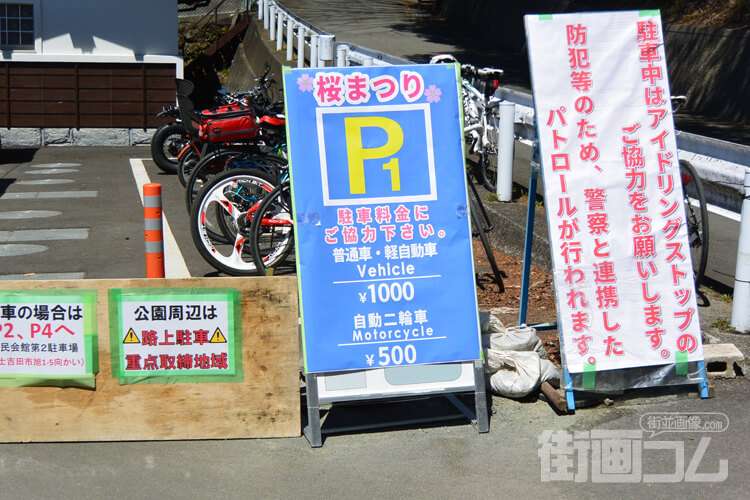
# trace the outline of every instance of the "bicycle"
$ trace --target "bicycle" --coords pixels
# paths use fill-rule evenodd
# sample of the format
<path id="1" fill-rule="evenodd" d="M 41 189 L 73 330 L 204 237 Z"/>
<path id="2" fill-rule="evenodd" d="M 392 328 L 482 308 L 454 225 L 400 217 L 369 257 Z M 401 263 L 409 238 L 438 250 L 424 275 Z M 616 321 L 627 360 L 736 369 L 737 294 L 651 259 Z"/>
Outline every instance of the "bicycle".
<path id="1" fill-rule="evenodd" d="M 499 77 L 503 74 L 502 70 L 490 68 L 478 69 L 471 65 L 462 65 L 461 70 L 464 93 L 465 126 L 464 131 L 468 146 L 468 153 L 479 157 L 479 168 L 480 180 L 486 189 L 492 192 L 496 192 L 497 178 L 497 161 L 499 137 L 499 105 L 502 100 L 494 96 Z M 481 80 L 483 93 L 468 82 L 464 75 Z"/>
<path id="2" fill-rule="evenodd" d="M 683 195 L 687 228 L 695 285 L 697 289 L 705 278 L 709 248 L 709 224 L 707 204 L 703 184 L 692 164 L 686 160 L 679 160 L 679 164 L 683 190 Z M 683 95 L 671 96 L 671 102 L 673 113 L 677 113 L 687 105 L 687 97 Z"/>
<path id="3" fill-rule="evenodd" d="M 495 193 L 497 180 L 497 161 L 499 137 L 499 105 L 502 100 L 493 95 L 499 84 L 499 79 L 503 74 L 503 70 L 495 68 L 477 68 L 470 64 L 460 64 L 464 123 L 464 136 L 468 155 L 475 155 L 479 157 L 479 161 L 476 165 L 475 176 L 488 190 Z M 457 63 L 456 59 L 448 54 L 440 54 L 431 59 L 430 64 L 443 63 Z M 478 80 L 481 91 L 473 84 Z"/>
<path id="4" fill-rule="evenodd" d="M 274 269 L 284 262 L 294 246 L 294 226 L 292 216 L 290 180 L 286 180 L 274 188 L 274 189 L 260 204 L 253 219 L 250 231 L 251 240 L 253 247 L 253 256 L 256 272 L 260 276 L 272 275 Z"/>
<path id="5" fill-rule="evenodd" d="M 187 211 L 191 211 L 194 201 L 207 183 L 214 177 L 222 172 L 236 168 L 258 168 L 276 177 L 279 170 L 286 168 L 287 160 L 282 156 L 268 152 L 264 149 L 247 147 L 242 149 L 236 148 L 215 152 L 201 159 L 194 168 L 185 186 L 185 200 Z"/>
<path id="6" fill-rule="evenodd" d="M 280 146 L 285 142 L 285 121 L 283 115 L 283 103 L 274 92 L 275 79 L 270 73 L 270 66 L 266 65 L 266 72 L 255 80 L 257 85 L 250 91 L 236 94 L 247 114 L 253 117 L 255 124 L 252 130 L 234 134 L 234 140 L 226 140 L 227 130 L 213 137 L 207 124 L 209 119 L 220 119 L 223 115 L 232 118 L 231 114 L 196 115 L 189 97 L 189 88 L 181 88 L 179 84 L 185 81 L 178 81 L 178 100 L 180 104 L 180 111 L 183 115 L 182 121 L 189 134 L 189 140 L 179 153 L 176 170 L 181 184 L 185 187 L 192 171 L 202 159 L 211 154 L 229 150 L 260 153 L 282 150 Z"/>
<path id="7" fill-rule="evenodd" d="M 272 175 L 257 168 L 235 169 L 220 174 L 205 185 L 192 208 L 189 219 L 190 223 L 191 235 L 198 251 L 207 262 L 220 271 L 233 276 L 247 276 L 256 274 L 250 228 L 257 211 L 263 201 L 280 181 Z"/>
<path id="8" fill-rule="evenodd" d="M 462 95 L 464 114 L 464 139 L 468 146 L 467 153 L 480 155 L 479 176 L 474 171 L 474 177 L 478 177 L 484 186 L 494 192 L 497 177 L 496 166 L 493 170 L 490 160 L 491 155 L 497 155 L 498 131 L 499 118 L 496 113 L 500 100 L 492 95 L 497 85 L 497 80 L 503 73 L 501 69 L 487 68 L 478 69 L 469 64 L 460 65 L 462 81 Z M 472 237 L 479 237 L 500 292 L 504 292 L 504 285 L 501 272 L 498 267 L 487 235 L 493 228 L 488 214 L 470 174 L 467 169 L 467 179 L 469 202 L 469 210 L 471 219 Z M 447 53 L 432 57 L 430 64 L 445 63 L 457 63 L 456 59 Z M 484 83 L 484 92 L 480 92 L 464 76 L 481 78 Z"/>
<path id="9" fill-rule="evenodd" d="M 707 264 L 709 245 L 709 226 L 707 205 L 702 183 L 694 167 L 687 160 L 680 160 L 679 163 L 683 189 L 683 193 L 689 244 L 696 288 L 704 281 Z"/>

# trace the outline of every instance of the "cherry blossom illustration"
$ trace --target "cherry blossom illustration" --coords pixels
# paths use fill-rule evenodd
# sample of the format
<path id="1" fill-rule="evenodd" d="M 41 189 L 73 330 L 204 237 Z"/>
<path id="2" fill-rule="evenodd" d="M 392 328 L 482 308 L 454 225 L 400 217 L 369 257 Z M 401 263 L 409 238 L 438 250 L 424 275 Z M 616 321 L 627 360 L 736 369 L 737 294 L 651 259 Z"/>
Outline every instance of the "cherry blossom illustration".
<path id="1" fill-rule="evenodd" d="M 305 73 L 297 79 L 297 83 L 301 92 L 309 92 L 313 90 L 313 78 L 309 74 Z"/>
<path id="2" fill-rule="evenodd" d="M 427 102 L 436 103 L 440 101 L 440 97 L 443 92 L 433 84 L 426 89 L 424 93 L 427 99 Z"/>

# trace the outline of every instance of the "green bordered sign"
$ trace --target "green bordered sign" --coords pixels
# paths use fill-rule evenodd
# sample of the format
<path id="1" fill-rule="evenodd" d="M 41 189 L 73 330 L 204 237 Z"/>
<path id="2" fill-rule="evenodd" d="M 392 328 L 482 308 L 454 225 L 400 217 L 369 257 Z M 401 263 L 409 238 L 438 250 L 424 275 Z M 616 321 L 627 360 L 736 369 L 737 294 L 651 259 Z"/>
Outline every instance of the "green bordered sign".
<path id="1" fill-rule="evenodd" d="M 109 296 L 111 361 L 113 377 L 119 378 L 119 384 L 152 383 L 239 382 L 243 380 L 242 363 L 241 304 L 239 291 L 232 288 L 220 288 L 140 289 L 109 289 Z"/>
<path id="2" fill-rule="evenodd" d="M 98 371 L 97 308 L 97 292 L 93 290 L 2 290 L 0 294 L 0 386 L 7 387 L 32 386 L 77 386 L 95 388 L 95 375 Z"/>

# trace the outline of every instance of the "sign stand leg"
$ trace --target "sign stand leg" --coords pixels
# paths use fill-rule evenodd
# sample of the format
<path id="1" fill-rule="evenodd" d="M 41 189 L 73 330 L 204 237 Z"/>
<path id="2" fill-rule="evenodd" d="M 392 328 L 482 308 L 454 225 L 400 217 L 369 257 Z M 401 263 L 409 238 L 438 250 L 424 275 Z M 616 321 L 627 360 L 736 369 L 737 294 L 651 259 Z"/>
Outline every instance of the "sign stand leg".
<path id="1" fill-rule="evenodd" d="M 707 376 L 705 368 L 705 362 L 702 360 L 698 362 L 698 367 L 700 375 L 699 390 L 700 397 L 704 399 L 710 398 L 709 389 L 707 380 Z"/>
<path id="2" fill-rule="evenodd" d="M 522 277 L 519 313 L 519 324 L 525 324 L 528 302 L 531 259 L 533 239 L 533 233 L 535 214 L 535 200 L 537 187 L 538 167 L 538 144 L 535 142 L 533 147 L 529 182 L 527 214 Z"/>
<path id="3" fill-rule="evenodd" d="M 489 414 L 487 404 L 487 396 L 485 384 L 485 378 L 483 366 L 483 362 L 479 360 L 475 360 L 474 363 L 475 385 L 475 407 L 477 431 L 480 433 L 485 433 L 489 432 Z"/>
<path id="4" fill-rule="evenodd" d="M 574 392 L 572 388 L 572 380 L 569 372 L 563 364 L 563 378 L 565 382 L 565 386 L 570 388 L 565 390 L 567 404 L 569 412 L 576 411 L 575 403 Z"/>
<path id="5" fill-rule="evenodd" d="M 434 397 L 444 397 L 456 409 L 477 429 L 478 433 L 489 433 L 489 414 L 483 361 L 476 359 L 473 363 L 475 407 L 473 411 L 455 395 L 459 392 L 466 394 L 469 387 L 465 387 L 453 394 L 430 394 Z M 322 434 L 322 425 L 320 415 L 320 396 L 318 390 L 318 375 L 326 374 L 309 373 L 305 375 L 306 383 L 306 396 L 308 423 L 303 430 L 303 434 L 313 448 L 322 447 L 323 443 Z M 325 432 L 344 432 L 369 430 L 386 427 L 402 425 L 409 425 L 443 421 L 456 419 L 456 414 L 431 417 L 418 417 L 401 420 L 396 420 L 384 423 L 365 424 L 330 428 Z M 332 400 L 324 395 L 324 404 L 349 401 L 362 399 L 336 398 Z M 415 395 L 411 394 L 407 396 L 402 395 L 404 400 L 411 399 Z M 399 396 L 390 401 L 398 401 Z"/>
<path id="6" fill-rule="evenodd" d="M 445 395 L 449 402 L 467 418 L 480 434 L 489 432 L 489 414 L 487 404 L 487 397 L 483 364 L 482 360 L 474 360 L 474 370 L 475 388 L 474 392 L 475 402 L 475 409 L 473 413 L 465 404 L 454 395 Z"/>
<path id="7" fill-rule="evenodd" d="M 309 373 L 305 375 L 306 383 L 306 398 L 308 418 L 308 425 L 304 428 L 303 433 L 312 447 L 322 447 L 322 437 L 320 415 L 317 378 L 317 374 L 313 373 Z"/>

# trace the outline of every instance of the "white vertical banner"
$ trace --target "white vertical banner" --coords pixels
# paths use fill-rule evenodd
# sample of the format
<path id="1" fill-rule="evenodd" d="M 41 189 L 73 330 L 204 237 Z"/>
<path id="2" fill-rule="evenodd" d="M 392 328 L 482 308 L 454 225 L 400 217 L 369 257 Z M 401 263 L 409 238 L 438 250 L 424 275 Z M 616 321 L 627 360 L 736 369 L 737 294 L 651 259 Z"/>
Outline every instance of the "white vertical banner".
<path id="1" fill-rule="evenodd" d="M 680 176 L 661 22 L 658 10 L 525 16 L 540 148 L 559 323 L 564 358 L 568 372 L 581 373 L 636 367 L 676 364 L 676 375 L 687 375 L 687 363 L 704 360 Z"/>

